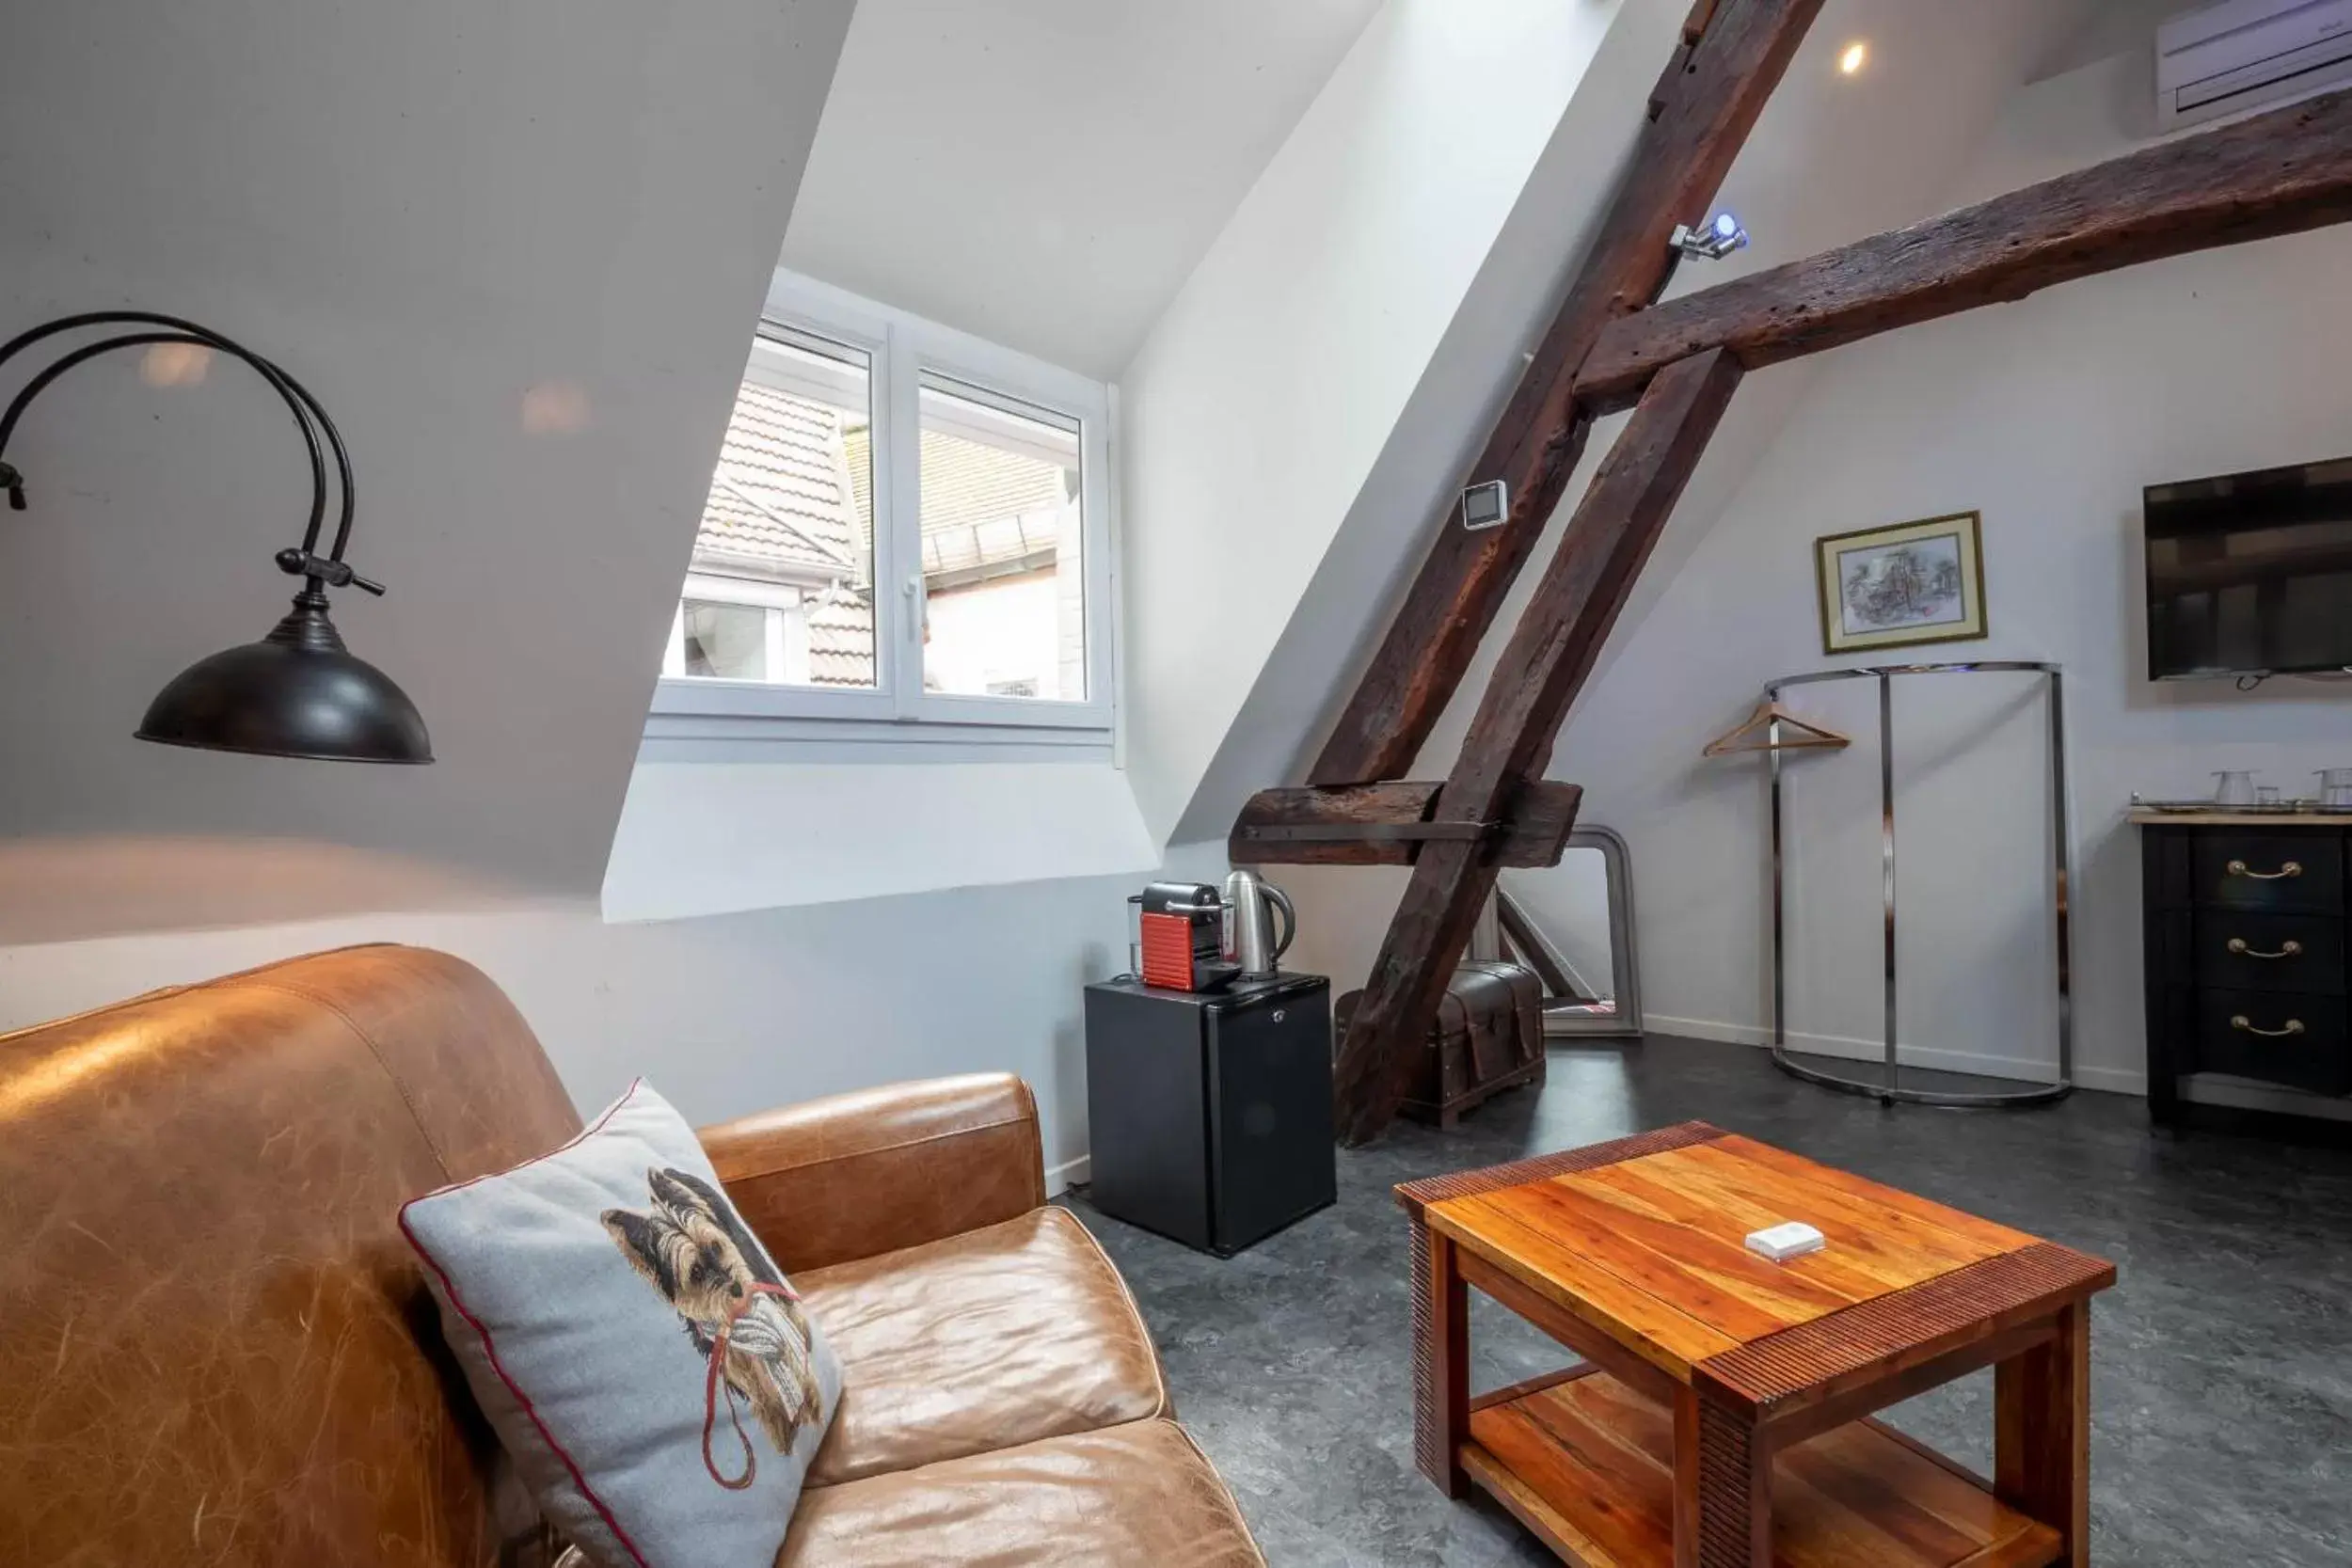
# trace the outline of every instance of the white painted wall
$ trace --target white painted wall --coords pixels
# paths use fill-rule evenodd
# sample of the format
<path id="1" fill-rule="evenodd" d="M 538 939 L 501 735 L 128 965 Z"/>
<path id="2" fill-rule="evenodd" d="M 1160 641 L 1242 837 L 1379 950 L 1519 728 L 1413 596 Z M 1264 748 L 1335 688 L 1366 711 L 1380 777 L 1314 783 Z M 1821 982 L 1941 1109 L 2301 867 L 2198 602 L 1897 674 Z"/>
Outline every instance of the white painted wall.
<path id="1" fill-rule="evenodd" d="M 1066 1178 L 1086 1150 L 1082 984 L 1124 968 L 1124 897 L 1141 879 L 1122 875 L 652 925 L 608 925 L 593 901 L 362 916 L 337 920 L 0 948 L 0 1032 L 159 986 L 194 981 L 280 957 L 359 942 L 400 941 L 449 950 L 484 968 L 518 1005 L 583 1112 L 606 1102 L 642 1073 L 698 1123 L 873 1084 L 987 1069 L 1015 1070 L 1035 1087 L 1045 1125 L 1047 1162 Z"/>
<path id="2" fill-rule="evenodd" d="M 1006 883 L 1080 879 L 1117 873 L 1139 883 L 1160 863 L 1161 852 L 1146 833 L 1124 774 L 1104 762 L 888 762 L 793 767 L 764 763 L 642 763 L 633 775 L 603 890 L 603 912 L 612 920 L 662 920 Z"/>
<path id="3" fill-rule="evenodd" d="M 1974 507 L 1984 513 L 1989 641 L 1918 651 L 1920 658 L 2015 656 L 2064 663 L 2079 828 L 2074 981 L 2081 1078 L 2092 1086 L 2137 1088 L 2143 1063 L 2137 842 L 2119 816 L 2130 793 L 2196 794 L 2209 767 L 2255 767 L 2291 789 L 2352 748 L 2352 714 L 2336 689 L 2289 681 L 2246 695 L 2222 683 L 2157 686 L 2145 680 L 2138 493 L 2148 483 L 2342 455 L 2352 447 L 2351 312 L 2343 308 L 2352 235 L 2338 230 L 2138 268 L 1837 352 L 1791 425 L 1662 597 L 1564 737 L 1555 767 L 1574 756 L 1594 812 L 1630 840 L 1639 882 L 1645 1004 L 1654 1026 L 1748 1036 L 1761 1024 L 1761 800 L 1754 765 L 1699 762 L 1697 745 L 1740 714 L 1763 675 L 1868 659 L 1824 659 L 1819 647 L 1810 540 L 1819 534 Z M 2011 677 L 1899 691 L 1905 1036 L 1935 1059 L 2030 1071 L 2055 1052 L 2040 716 Z M 1833 1046 L 1878 1038 L 1873 721 L 1859 690 L 1804 703 L 1859 737 L 1854 752 L 1799 761 L 1791 876 L 1809 909 L 1791 942 L 1792 1027 Z M 1959 194 L 1971 199 L 2122 152 L 2144 83 L 2134 55 L 2040 83 L 2017 96 Z"/>
<path id="4" fill-rule="evenodd" d="M 1639 124 L 1640 107 L 1670 51 L 1682 10 L 1661 0 L 1515 0 L 1471 8 L 1433 0 L 1391 0 L 1371 23 L 1122 375 L 1129 758 L 1148 825 L 1182 842 L 1222 834 L 1247 791 L 1283 778 L 1422 526 L 1509 384 L 1511 359 L 1535 330 L 1592 208 Z"/>
<path id="5" fill-rule="evenodd" d="M 1700 760 L 1701 744 L 1745 714 L 1767 675 L 1871 660 L 1821 655 L 1810 545 L 1817 535 L 1968 508 L 1983 511 L 1991 639 L 1916 651 L 1918 657 L 2043 657 L 2064 663 L 2079 827 L 2074 976 L 2081 1081 L 2094 1087 L 2137 1089 L 2143 1059 L 2137 844 L 2119 816 L 2130 793 L 2191 795 L 2213 768 L 2253 767 L 2285 787 L 2308 786 L 2307 770 L 2352 757 L 2352 713 L 2339 689 L 2286 681 L 2243 695 L 2224 684 L 2153 685 L 2145 679 L 2138 496 L 2150 483 L 2341 455 L 2352 447 L 2352 311 L 2345 309 L 2352 233 L 2336 230 L 2141 267 L 1827 355 L 1788 425 L 1717 518 L 1687 519 L 1697 539 L 1569 721 L 1550 771 L 1586 786 L 1586 816 L 1625 833 L 1632 852 L 1645 1011 L 1653 1028 L 1756 1040 L 1765 1025 L 1763 799 L 1756 762 Z M 2055 1049 L 2041 716 L 2026 682 L 1988 678 L 1899 690 L 1903 1030 L 1931 1064 L 2045 1073 Z M 1793 705 L 1857 736 L 1855 750 L 1791 763 L 1791 1027 L 1818 1049 L 1876 1053 L 1880 1022 L 1874 713 L 1862 683 Z M 1970 200 L 2124 151 L 2144 81 L 2128 56 L 2038 84 L 2014 97 L 1952 196 Z M 1308 917 L 1371 935 L 1326 939 L 1365 958 L 1386 911 L 1348 880 Z M 1785 372 L 1754 377 L 1743 399 Z"/>

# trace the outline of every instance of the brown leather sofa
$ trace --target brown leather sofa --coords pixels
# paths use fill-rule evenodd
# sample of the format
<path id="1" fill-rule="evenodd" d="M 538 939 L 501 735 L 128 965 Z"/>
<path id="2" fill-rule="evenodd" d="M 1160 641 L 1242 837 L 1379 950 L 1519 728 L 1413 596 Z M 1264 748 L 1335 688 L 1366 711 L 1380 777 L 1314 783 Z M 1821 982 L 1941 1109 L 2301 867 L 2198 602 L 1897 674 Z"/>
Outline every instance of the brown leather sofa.
<path id="1" fill-rule="evenodd" d="M 36 1568 L 482 1568 L 544 1559 L 547 1547 L 441 1342 L 434 1306 L 393 1216 L 405 1197 L 524 1159 L 576 1133 L 580 1121 L 527 1025 L 491 981 L 456 958 L 415 948 L 369 947 L 301 958 L 0 1037 L 0 1563 Z M 1121 1280 L 1081 1226 L 1045 1200 L 1036 1108 L 1017 1079 L 981 1075 L 867 1091 L 705 1130 L 709 1155 L 747 1218 L 800 1286 L 846 1366 L 848 1389 L 777 1562 L 784 1568 L 998 1563 L 1263 1565 L 1228 1490 L 1172 1417 L 1155 1352 Z"/>

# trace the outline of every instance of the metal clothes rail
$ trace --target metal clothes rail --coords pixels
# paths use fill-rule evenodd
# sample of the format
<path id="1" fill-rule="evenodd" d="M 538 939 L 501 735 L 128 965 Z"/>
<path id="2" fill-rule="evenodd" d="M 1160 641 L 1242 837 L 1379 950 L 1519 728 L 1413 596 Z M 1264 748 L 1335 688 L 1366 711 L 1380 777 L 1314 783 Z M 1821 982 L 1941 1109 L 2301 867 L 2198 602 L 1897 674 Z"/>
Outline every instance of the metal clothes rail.
<path id="1" fill-rule="evenodd" d="M 1838 680 L 1874 679 L 1878 682 L 1884 945 L 1884 1059 L 1881 1083 L 1834 1073 L 1792 1060 L 1787 1046 L 1783 804 L 1783 752 L 1776 748 L 1770 752 L 1772 1018 L 1772 1057 L 1779 1069 L 1806 1082 L 1882 1101 L 1953 1108 L 2010 1108 L 2052 1102 L 2069 1095 L 2074 1086 L 2071 975 L 2070 907 L 2073 863 L 2067 783 L 2061 670 L 2057 664 L 2032 661 L 1992 660 L 1840 669 L 1784 677 L 1766 684 L 1765 700 L 1775 703 L 1788 688 Z M 1964 1092 L 1904 1086 L 1899 1055 L 1896 879 L 1897 859 L 1893 740 L 1893 689 L 1896 676 L 2026 672 L 2046 675 L 2050 754 L 2051 816 L 2055 845 L 2053 895 L 2057 959 L 2058 1063 L 2055 1082 L 2010 1091 Z M 1780 721 L 1772 721 L 1767 738 L 1777 743 Z"/>

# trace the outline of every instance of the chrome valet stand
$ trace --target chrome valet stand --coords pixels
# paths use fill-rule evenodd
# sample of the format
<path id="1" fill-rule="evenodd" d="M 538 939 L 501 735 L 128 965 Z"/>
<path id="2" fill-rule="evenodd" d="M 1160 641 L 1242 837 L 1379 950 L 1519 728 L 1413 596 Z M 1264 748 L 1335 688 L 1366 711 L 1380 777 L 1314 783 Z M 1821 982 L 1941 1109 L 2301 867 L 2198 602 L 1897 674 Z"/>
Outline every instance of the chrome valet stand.
<path id="1" fill-rule="evenodd" d="M 1845 1077 L 1793 1061 L 1787 1045 L 1782 749 L 1776 744 L 1781 720 L 1772 717 L 1768 732 L 1771 815 L 1772 1017 L 1772 1058 L 1779 1069 L 1809 1083 L 1882 1101 L 1953 1108 L 2010 1108 L 2055 1102 L 2074 1089 L 2069 895 L 2073 875 L 2060 666 L 2046 662 L 2001 660 L 1838 669 L 1784 677 L 1764 687 L 1765 702 L 1776 704 L 1786 689 L 1831 681 L 1871 678 L 1878 681 L 1884 944 L 1884 1081 Z M 1896 891 L 1897 849 L 1893 748 L 1893 685 L 1897 676 L 1980 673 L 2025 673 L 2046 675 L 2051 775 L 2051 818 L 2056 847 L 2053 892 L 2058 976 L 2058 1069 L 2055 1082 L 2010 1091 L 1961 1092 L 1902 1086 L 1898 1043 L 1897 911 Z"/>

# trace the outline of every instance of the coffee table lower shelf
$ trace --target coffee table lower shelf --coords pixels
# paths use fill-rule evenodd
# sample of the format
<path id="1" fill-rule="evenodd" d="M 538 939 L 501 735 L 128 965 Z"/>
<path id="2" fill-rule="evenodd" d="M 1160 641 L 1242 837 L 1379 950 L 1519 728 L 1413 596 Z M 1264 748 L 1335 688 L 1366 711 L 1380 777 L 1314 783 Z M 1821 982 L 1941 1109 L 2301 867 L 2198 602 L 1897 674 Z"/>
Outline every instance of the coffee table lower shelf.
<path id="1" fill-rule="evenodd" d="M 1459 1458 L 1469 1475 L 1568 1562 L 1583 1568 L 1673 1568 L 1674 1443 L 1672 1412 L 1623 1384 L 1587 1367 L 1544 1386 L 1523 1386 L 1474 1407 Z M 2000 1503 L 1977 1477 L 1877 1421 L 1864 1419 L 1795 1445 L 1775 1457 L 1772 1481 L 1774 1568 L 2044 1568 L 2061 1553 L 2058 1533 Z"/>

